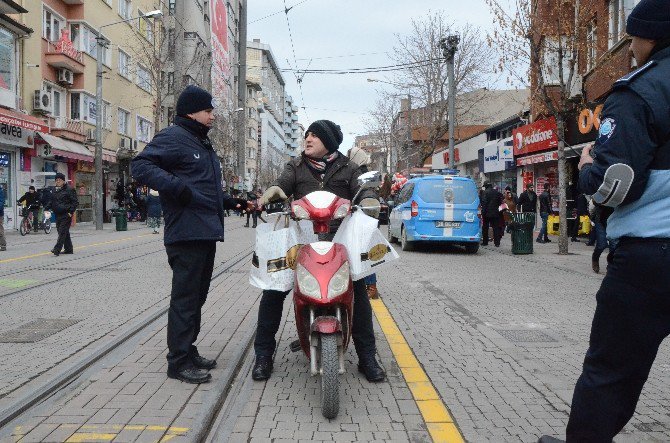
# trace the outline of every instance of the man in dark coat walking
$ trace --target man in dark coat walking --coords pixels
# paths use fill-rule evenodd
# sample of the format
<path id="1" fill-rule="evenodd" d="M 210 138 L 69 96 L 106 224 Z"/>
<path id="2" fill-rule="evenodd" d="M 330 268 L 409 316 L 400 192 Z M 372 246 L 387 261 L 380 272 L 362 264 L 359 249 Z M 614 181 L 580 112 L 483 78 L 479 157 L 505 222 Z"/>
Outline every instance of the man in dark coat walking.
<path id="1" fill-rule="evenodd" d="M 526 186 L 526 190 L 520 195 L 517 204 L 517 210 L 520 212 L 530 212 L 537 213 L 537 196 L 534 191 L 534 187 L 532 183 L 531 183 Z"/>
<path id="2" fill-rule="evenodd" d="M 482 244 L 484 246 L 488 245 L 488 238 L 489 226 L 491 226 L 493 230 L 494 240 L 494 245 L 499 248 L 503 229 L 501 225 L 501 219 L 502 215 L 499 208 L 503 201 L 503 195 L 498 191 L 494 189 L 490 183 L 485 183 L 484 187 L 485 189 L 482 194 L 481 203 L 481 208 L 483 221 Z"/>
<path id="3" fill-rule="evenodd" d="M 540 216 L 542 220 L 542 226 L 538 236 L 536 240 L 539 243 L 546 243 L 551 241 L 548 237 L 548 218 L 552 211 L 552 204 L 550 191 L 551 191 L 549 184 L 546 184 L 542 193 L 539 198 L 539 202 Z"/>
<path id="4" fill-rule="evenodd" d="M 70 229 L 73 216 L 78 206 L 78 201 L 75 190 L 67 185 L 64 174 L 58 172 L 55 177 L 55 183 L 56 187 L 51 196 L 49 206 L 53 211 L 56 217 L 56 222 L 58 237 L 56 244 L 51 252 L 56 256 L 62 253 L 67 254 L 73 254 L 73 248 L 70 235 Z"/>
<path id="5" fill-rule="evenodd" d="M 177 102 L 175 124 L 159 132 L 138 156 L 132 162 L 133 175 L 136 180 L 159 192 L 165 223 L 164 241 L 169 263 L 173 271 L 171 299 L 168 317 L 167 341 L 169 345 L 167 376 L 190 383 L 202 383 L 210 380 L 211 376 L 206 370 L 214 369 L 217 361 L 200 356 L 195 344 L 200 330 L 202 308 L 206 300 L 213 271 L 217 241 L 224 241 L 224 206 L 235 207 L 236 203 L 223 194 L 220 162 L 207 135 L 215 119 L 211 94 L 195 86 L 188 86 L 180 95 Z"/>

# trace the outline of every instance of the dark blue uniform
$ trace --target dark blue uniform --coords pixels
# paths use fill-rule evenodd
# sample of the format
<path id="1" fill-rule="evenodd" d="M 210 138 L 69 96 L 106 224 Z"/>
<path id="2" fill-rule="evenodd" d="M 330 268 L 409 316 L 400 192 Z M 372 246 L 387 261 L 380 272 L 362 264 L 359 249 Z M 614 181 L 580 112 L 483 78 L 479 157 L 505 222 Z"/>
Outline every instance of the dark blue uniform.
<path id="1" fill-rule="evenodd" d="M 589 347 L 581 374 L 575 389 L 570 417 L 566 432 L 568 442 L 611 442 L 631 418 L 661 342 L 670 334 L 670 203 L 670 48 L 666 48 L 652 55 L 650 62 L 615 83 L 613 92 L 604 105 L 599 135 L 595 145 L 592 165 L 585 165 L 580 174 L 580 188 L 585 194 L 592 195 L 595 202 L 615 209 L 608 220 L 607 235 L 613 245 L 606 276 L 597 295 L 597 306 L 593 321 Z"/>

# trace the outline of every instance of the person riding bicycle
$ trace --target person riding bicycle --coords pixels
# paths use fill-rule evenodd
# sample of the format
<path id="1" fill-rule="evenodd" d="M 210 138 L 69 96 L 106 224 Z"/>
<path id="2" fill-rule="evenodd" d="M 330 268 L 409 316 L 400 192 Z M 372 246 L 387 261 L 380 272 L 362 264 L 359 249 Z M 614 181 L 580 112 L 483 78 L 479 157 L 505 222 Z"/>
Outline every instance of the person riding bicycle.
<path id="1" fill-rule="evenodd" d="M 35 233 L 39 230 L 39 217 L 38 219 L 40 204 L 40 197 L 36 190 L 35 186 L 30 186 L 28 191 L 22 197 L 17 200 L 18 203 L 25 203 L 28 211 L 33 214 L 33 227 Z"/>

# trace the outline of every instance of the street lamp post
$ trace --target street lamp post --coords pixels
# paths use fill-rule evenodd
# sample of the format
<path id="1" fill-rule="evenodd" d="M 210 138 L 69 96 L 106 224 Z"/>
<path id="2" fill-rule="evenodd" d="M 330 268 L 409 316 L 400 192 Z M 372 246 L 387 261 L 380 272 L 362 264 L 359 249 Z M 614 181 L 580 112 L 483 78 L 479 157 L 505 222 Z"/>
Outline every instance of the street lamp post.
<path id="1" fill-rule="evenodd" d="M 94 161 L 95 173 L 95 191 L 94 195 L 95 203 L 95 224 L 96 230 L 103 230 L 103 182 L 102 159 L 102 130 L 103 104 L 102 91 L 103 69 L 103 49 L 108 47 L 109 42 L 100 32 L 96 38 L 97 48 L 96 95 L 96 120 L 95 143 L 95 157 Z M 141 18 L 161 17 L 163 12 L 159 10 L 155 10 L 143 15 L 100 26 L 99 30 L 114 25 Z"/>
<path id="2" fill-rule="evenodd" d="M 455 105 L 454 58 L 461 38 L 456 34 L 440 39 L 440 43 L 447 63 L 447 71 L 449 87 L 448 103 L 449 125 L 449 168 L 454 170 L 454 139 Z"/>

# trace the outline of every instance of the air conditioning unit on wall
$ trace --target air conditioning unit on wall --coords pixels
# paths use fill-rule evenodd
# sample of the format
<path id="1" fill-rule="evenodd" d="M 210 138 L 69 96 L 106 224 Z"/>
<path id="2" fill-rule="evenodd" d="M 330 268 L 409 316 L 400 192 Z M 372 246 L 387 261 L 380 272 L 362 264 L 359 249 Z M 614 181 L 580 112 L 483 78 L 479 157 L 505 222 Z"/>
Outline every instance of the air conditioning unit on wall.
<path id="1" fill-rule="evenodd" d="M 35 90 L 34 93 L 33 107 L 33 111 L 38 113 L 49 114 L 53 112 L 52 94 L 44 90 Z"/>
<path id="2" fill-rule="evenodd" d="M 73 85 L 74 81 L 74 73 L 71 71 L 67 69 L 59 69 L 58 72 L 58 82 L 65 85 Z"/>

